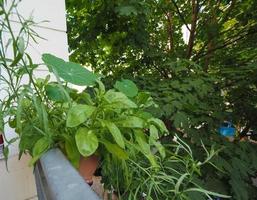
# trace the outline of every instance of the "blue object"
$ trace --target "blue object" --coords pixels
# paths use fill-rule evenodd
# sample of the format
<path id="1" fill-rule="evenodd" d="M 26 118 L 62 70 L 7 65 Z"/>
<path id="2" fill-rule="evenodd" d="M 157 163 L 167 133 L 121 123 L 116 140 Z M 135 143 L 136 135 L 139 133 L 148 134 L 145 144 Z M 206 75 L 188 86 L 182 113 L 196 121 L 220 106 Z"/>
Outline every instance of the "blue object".
<path id="1" fill-rule="evenodd" d="M 221 126 L 218 131 L 221 135 L 228 137 L 235 136 L 236 130 L 232 123 L 230 122 L 224 122 Z"/>

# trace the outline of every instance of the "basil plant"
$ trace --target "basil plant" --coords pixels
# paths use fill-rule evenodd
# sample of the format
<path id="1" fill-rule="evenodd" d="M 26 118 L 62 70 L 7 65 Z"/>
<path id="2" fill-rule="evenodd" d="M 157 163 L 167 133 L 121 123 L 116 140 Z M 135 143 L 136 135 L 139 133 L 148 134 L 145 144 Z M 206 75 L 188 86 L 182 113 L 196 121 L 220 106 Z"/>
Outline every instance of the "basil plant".
<path id="1" fill-rule="evenodd" d="M 37 118 L 40 117 L 42 121 L 41 126 L 30 129 L 25 131 L 27 125 L 21 125 L 17 132 L 23 132 L 20 143 L 21 151 L 26 151 L 27 145 L 33 157 L 30 164 L 34 164 L 37 159 L 50 148 L 54 146 L 59 146 L 63 150 L 74 165 L 78 166 L 79 160 L 81 156 L 87 157 L 96 154 L 103 158 L 106 154 L 110 154 L 118 159 L 125 160 L 130 158 L 132 152 L 140 153 L 146 157 L 152 166 L 158 167 L 153 152 L 158 153 L 165 158 L 165 152 L 164 148 L 158 140 L 160 136 L 168 132 L 163 122 L 158 119 L 153 117 L 146 109 L 152 106 L 156 106 L 148 93 L 144 92 L 139 92 L 137 87 L 131 80 L 125 80 L 117 81 L 113 89 L 106 90 L 104 84 L 100 81 L 100 77 L 78 64 L 70 62 L 66 62 L 61 59 L 49 54 L 44 54 L 42 58 L 44 62 L 55 76 L 57 81 L 55 82 L 49 82 L 49 77 L 44 80 L 38 81 L 40 89 L 45 95 L 45 102 L 39 102 L 35 98 L 34 103 L 25 96 L 21 99 L 21 112 L 17 117 L 22 118 L 22 116 L 27 117 L 22 111 L 27 112 L 30 110 L 32 118 L 36 117 L 31 113 L 37 113 Z M 83 92 L 79 92 L 72 88 L 70 84 L 82 86 L 87 86 Z M 33 143 L 27 142 L 33 138 Z M 33 122 L 39 121 L 36 118 Z M 20 119 L 25 122 L 26 119 Z"/>

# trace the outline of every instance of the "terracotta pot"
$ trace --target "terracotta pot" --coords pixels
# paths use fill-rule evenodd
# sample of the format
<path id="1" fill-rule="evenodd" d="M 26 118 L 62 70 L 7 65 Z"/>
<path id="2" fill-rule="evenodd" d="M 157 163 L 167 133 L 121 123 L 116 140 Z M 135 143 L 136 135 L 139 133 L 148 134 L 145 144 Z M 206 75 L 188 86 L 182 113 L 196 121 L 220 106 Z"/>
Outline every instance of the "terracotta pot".
<path id="1" fill-rule="evenodd" d="M 85 157 L 81 157 L 79 165 L 79 172 L 84 179 L 85 179 L 87 183 L 92 183 L 93 181 L 93 177 L 96 170 L 99 164 L 99 157 L 95 155 L 93 155 L 86 158 Z"/>

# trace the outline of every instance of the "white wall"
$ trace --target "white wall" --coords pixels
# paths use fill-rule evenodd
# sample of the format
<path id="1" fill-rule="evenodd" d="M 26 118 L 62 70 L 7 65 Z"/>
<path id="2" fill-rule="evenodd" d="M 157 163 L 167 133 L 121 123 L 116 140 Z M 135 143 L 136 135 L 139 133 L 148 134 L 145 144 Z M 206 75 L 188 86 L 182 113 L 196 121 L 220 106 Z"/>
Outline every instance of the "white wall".
<path id="1" fill-rule="evenodd" d="M 46 38 L 46 40 L 38 40 L 38 44 L 33 43 L 29 46 L 28 53 L 32 56 L 34 63 L 42 63 L 41 58 L 41 53 L 50 53 L 67 60 L 68 58 L 68 49 L 66 31 L 65 8 L 65 0 L 22 0 L 18 8 L 19 11 L 25 18 L 29 16 L 33 10 L 34 21 L 39 21 L 48 20 L 48 23 L 43 23 L 36 27 L 35 30 L 41 37 Z M 36 199 L 36 191 L 33 173 L 33 168 L 28 168 L 28 162 L 30 158 L 28 156 L 24 156 L 20 162 L 17 157 L 18 151 L 18 145 L 16 142 L 10 149 L 10 155 L 8 163 L 9 165 L 9 172 L 6 171 L 4 161 L 0 159 L 0 200 L 29 200 Z M 8 127 L 5 132 L 8 138 L 16 137 L 16 133 Z M 42 77 L 49 73 L 44 69 L 41 69 L 36 72 L 36 75 Z M 17 29 L 19 26 L 15 17 L 12 20 L 13 27 Z M 0 96 L 4 96 L 1 91 Z"/>
<path id="2" fill-rule="evenodd" d="M 67 31 L 66 27 L 65 4 L 65 0 L 22 0 L 18 7 L 18 11 L 26 20 L 32 15 L 35 22 L 42 22 L 32 29 L 34 29 L 43 39 L 38 39 L 37 41 L 38 43 L 31 41 L 27 51 L 32 58 L 34 63 L 42 63 L 41 56 L 44 53 L 50 53 L 62 58 L 66 60 L 68 59 L 68 48 L 66 31 Z M 40 67 L 35 74 L 38 77 L 45 77 L 48 73 L 47 69 Z M 18 143 L 14 143 L 10 148 L 10 156 L 15 156 L 18 152 Z M 7 127 L 5 133 L 8 139 L 15 137 L 16 133 L 11 129 Z M 19 30 L 19 25 L 17 17 L 13 16 L 12 19 L 12 25 L 14 30 Z M 44 22 L 41 21 L 48 21 Z M 0 96 L 1 99 L 1 93 Z"/>

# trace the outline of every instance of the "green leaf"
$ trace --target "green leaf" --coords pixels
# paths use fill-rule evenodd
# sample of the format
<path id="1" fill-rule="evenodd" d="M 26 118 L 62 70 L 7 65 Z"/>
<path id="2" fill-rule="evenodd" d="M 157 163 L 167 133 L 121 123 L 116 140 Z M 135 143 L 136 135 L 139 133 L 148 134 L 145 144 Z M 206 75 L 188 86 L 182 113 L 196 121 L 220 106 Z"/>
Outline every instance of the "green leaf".
<path id="1" fill-rule="evenodd" d="M 85 92 L 81 93 L 80 92 L 79 99 L 83 100 L 86 104 L 90 105 L 94 105 L 94 103 L 90 95 L 91 94 L 89 94 Z"/>
<path id="2" fill-rule="evenodd" d="M 14 59 L 10 66 L 12 67 L 17 65 L 22 58 L 23 56 L 23 54 L 19 53 L 18 54 Z"/>
<path id="3" fill-rule="evenodd" d="M 95 110 L 96 108 L 93 106 L 78 104 L 79 105 L 72 106 L 68 112 L 66 124 L 67 127 L 75 127 L 86 121 L 92 114 Z"/>
<path id="4" fill-rule="evenodd" d="M 151 93 L 145 92 L 139 92 L 136 98 L 138 106 L 139 105 L 144 105 L 144 107 L 156 106 L 154 105 L 156 105 L 153 100 L 153 99 L 150 94 Z"/>
<path id="5" fill-rule="evenodd" d="M 120 159 L 127 159 L 129 158 L 127 154 L 123 149 L 118 146 L 119 145 L 113 144 L 111 143 L 106 140 L 103 140 L 102 142 L 108 151 Z"/>
<path id="6" fill-rule="evenodd" d="M 8 172 L 8 163 L 9 149 L 9 145 L 5 146 L 4 145 L 3 153 L 6 167 L 6 168 Z"/>
<path id="7" fill-rule="evenodd" d="M 158 132 L 158 128 L 157 130 L 156 126 L 152 125 L 150 125 L 150 137 L 155 140 L 157 140 L 159 137 Z"/>
<path id="8" fill-rule="evenodd" d="M 185 193 L 190 192 L 197 192 L 204 193 L 206 195 L 208 194 L 209 195 L 218 197 L 230 199 L 232 197 L 230 196 L 221 194 L 214 192 L 208 191 L 204 189 L 200 188 L 191 188 L 184 190 Z M 181 177 L 180 178 L 178 182 L 182 179 L 185 174 Z"/>
<path id="9" fill-rule="evenodd" d="M 9 147 L 8 146 L 4 146 L 3 153 L 3 154 L 5 158 L 5 160 L 7 160 L 9 155 Z"/>
<path id="10" fill-rule="evenodd" d="M 24 54 L 25 48 L 25 43 L 23 37 L 19 37 L 18 40 L 17 44 L 18 48 L 20 54 Z"/>
<path id="11" fill-rule="evenodd" d="M 44 137 L 43 137 L 39 139 L 35 144 L 32 151 L 32 156 L 33 156 L 31 160 L 30 161 L 29 165 L 31 166 L 34 165 L 37 160 L 50 148 L 51 143 L 49 139 L 50 138 Z"/>
<path id="12" fill-rule="evenodd" d="M 138 111 L 136 114 L 137 116 L 143 119 L 147 120 L 153 117 L 151 113 L 143 111 Z"/>
<path id="13" fill-rule="evenodd" d="M 99 80 L 95 81 L 98 83 L 100 94 L 104 94 L 105 92 L 105 87 L 103 83 Z"/>
<path id="14" fill-rule="evenodd" d="M 165 158 L 166 156 L 166 152 L 164 147 L 160 142 L 150 139 L 151 143 L 152 144 L 156 147 L 160 154 L 162 158 Z"/>
<path id="15" fill-rule="evenodd" d="M 163 121 L 157 118 L 152 118 L 148 120 L 148 122 L 157 126 L 157 128 L 158 126 L 161 132 L 165 132 L 168 133 L 168 131 Z"/>
<path id="16" fill-rule="evenodd" d="M 113 123 L 108 121 L 104 121 L 104 123 L 112 135 L 115 141 L 120 147 L 124 149 L 125 147 L 124 139 L 118 127 Z"/>
<path id="17" fill-rule="evenodd" d="M 46 94 L 50 100 L 56 101 L 59 102 L 66 102 L 68 100 L 62 89 L 58 86 L 58 84 L 51 83 L 51 84 L 46 85 L 45 88 Z"/>
<path id="18" fill-rule="evenodd" d="M 74 167 L 78 168 L 79 167 L 80 153 L 77 148 L 76 142 L 75 142 L 74 138 L 67 136 L 65 138 L 65 150 L 68 158 Z"/>
<path id="19" fill-rule="evenodd" d="M 146 136 L 145 135 L 143 131 L 139 130 L 134 130 L 134 132 L 135 138 L 137 142 L 141 148 L 141 151 L 145 153 L 143 154 L 151 154 L 151 150 L 150 146 L 147 142 Z"/>
<path id="20" fill-rule="evenodd" d="M 174 187 L 175 191 L 175 194 L 178 194 L 180 191 L 180 186 L 184 184 L 182 184 L 184 180 L 185 178 L 186 180 L 187 176 L 190 176 L 188 175 L 190 174 L 186 173 L 181 176 L 180 177 L 177 181 L 176 185 L 175 183 L 175 189 Z"/>
<path id="21" fill-rule="evenodd" d="M 154 156 L 151 151 L 150 144 L 148 144 L 145 136 L 144 132 L 140 130 L 134 130 L 134 132 L 135 138 L 140 148 L 140 150 L 145 156 L 149 161 L 153 167 L 158 167 L 158 164 L 157 164 Z"/>
<path id="22" fill-rule="evenodd" d="M 116 89 L 123 93 L 127 96 L 129 97 L 133 97 L 137 95 L 138 93 L 138 89 L 135 83 L 130 80 L 124 79 L 120 81 L 116 81 L 115 85 L 114 86 Z"/>
<path id="23" fill-rule="evenodd" d="M 14 137 L 16 138 L 13 138 L 8 141 L 7 140 L 8 145 L 9 145 L 15 142 L 19 139 L 21 138 L 18 137 Z M 0 133 L 0 135 L 1 135 L 1 134 Z"/>
<path id="24" fill-rule="evenodd" d="M 36 143 L 35 143 L 32 154 L 34 158 L 34 156 L 36 156 L 40 155 L 46 151 L 50 146 L 50 142 L 49 138 L 45 137 L 40 138 Z"/>
<path id="25" fill-rule="evenodd" d="M 64 80 L 75 85 L 86 86 L 94 85 L 98 77 L 98 76 L 94 74 L 88 70 L 84 67 L 76 63 L 70 62 L 66 62 L 63 60 L 50 54 L 43 54 L 42 59 L 47 66 L 48 66 L 50 71 L 56 71 L 57 74 Z"/>
<path id="26" fill-rule="evenodd" d="M 104 96 L 105 100 L 110 104 L 113 104 L 114 108 L 137 108 L 137 105 L 124 94 L 120 92 L 116 92 L 113 90 L 109 90 L 109 92 L 108 90 Z"/>
<path id="27" fill-rule="evenodd" d="M 144 128 L 145 126 L 145 121 L 141 118 L 134 116 L 128 116 L 123 120 L 121 120 L 117 122 L 118 125 L 122 127 L 131 128 Z"/>
<path id="28" fill-rule="evenodd" d="M 86 128 L 79 128 L 75 135 L 75 139 L 79 152 L 85 157 L 87 157 L 93 154 L 94 154 L 98 147 L 98 139 L 94 132 L 93 131 Z"/>

